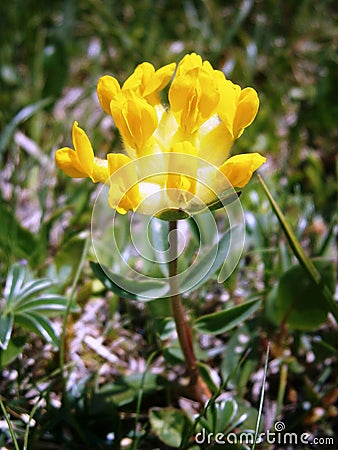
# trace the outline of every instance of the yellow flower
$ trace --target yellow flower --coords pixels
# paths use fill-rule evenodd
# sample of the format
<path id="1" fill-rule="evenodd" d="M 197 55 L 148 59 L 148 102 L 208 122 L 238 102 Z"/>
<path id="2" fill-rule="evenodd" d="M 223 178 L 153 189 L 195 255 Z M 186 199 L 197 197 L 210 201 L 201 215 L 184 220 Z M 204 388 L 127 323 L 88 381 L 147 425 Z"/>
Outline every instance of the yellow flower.
<path id="1" fill-rule="evenodd" d="M 158 122 L 155 108 L 148 103 L 145 99 L 139 96 L 132 91 L 119 92 L 110 103 L 110 110 L 115 123 L 120 132 L 127 147 L 136 151 L 137 156 L 142 156 L 149 139 L 156 129 Z"/>
<path id="2" fill-rule="evenodd" d="M 94 182 L 106 182 L 109 177 L 108 165 L 106 160 L 95 157 L 92 146 L 85 132 L 79 127 L 77 122 L 75 120 L 72 130 L 72 139 L 75 150 L 67 147 L 62 148 L 56 151 L 55 157 L 56 163 L 61 170 L 69 176 L 75 178 L 82 178 L 89 177 Z"/>
<path id="3" fill-rule="evenodd" d="M 169 64 L 156 71 L 151 63 L 146 62 L 137 66 L 133 73 L 125 82 L 122 87 L 122 91 L 132 91 L 139 96 L 144 98 L 151 105 L 155 105 L 161 103 L 158 94 L 169 82 L 175 70 L 175 63 Z M 114 77 L 106 75 L 100 78 L 97 85 L 97 95 L 102 108 L 106 113 L 110 114 L 110 103 L 121 90 L 119 82 Z"/>
<path id="4" fill-rule="evenodd" d="M 203 64 L 201 58 L 193 58 L 188 54 L 181 62 L 178 67 L 177 73 L 171 85 L 169 92 L 169 98 L 170 106 L 179 126 L 186 135 L 192 135 L 199 129 L 201 125 L 215 113 L 220 99 L 220 94 L 214 79 L 213 71 L 209 65 Z"/>
<path id="5" fill-rule="evenodd" d="M 169 106 L 163 106 L 159 99 L 159 93 L 169 82 L 175 69 L 175 64 L 170 64 L 157 70 L 149 63 L 140 64 L 121 87 L 116 78 L 105 76 L 99 79 L 97 89 L 99 101 L 104 111 L 111 115 L 122 137 L 126 154 L 108 154 L 105 161 L 94 158 L 92 147 L 85 133 L 75 123 L 73 129 L 74 150 L 67 148 L 58 150 L 56 154 L 57 165 L 71 177 L 89 177 L 94 181 L 109 181 L 109 206 L 122 214 L 130 210 L 171 220 L 199 212 L 217 201 L 217 197 L 229 188 L 229 184 L 236 188 L 243 188 L 249 181 L 255 171 L 265 162 L 265 158 L 256 152 L 229 157 L 230 150 L 234 142 L 252 122 L 257 114 L 259 103 L 256 91 L 250 87 L 244 89 L 228 80 L 222 72 L 214 69 L 208 61 L 203 61 L 199 55 L 192 53 L 184 57 L 178 65 L 168 93 Z"/>

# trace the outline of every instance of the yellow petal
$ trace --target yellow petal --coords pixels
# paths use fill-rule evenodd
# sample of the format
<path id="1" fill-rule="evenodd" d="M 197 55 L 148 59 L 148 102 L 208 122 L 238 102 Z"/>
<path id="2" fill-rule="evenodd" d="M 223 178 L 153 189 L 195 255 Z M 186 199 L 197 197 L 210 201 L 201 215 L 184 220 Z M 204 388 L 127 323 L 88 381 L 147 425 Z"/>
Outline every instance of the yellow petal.
<path id="1" fill-rule="evenodd" d="M 65 147 L 56 151 L 55 156 L 55 160 L 58 167 L 67 175 L 74 178 L 84 178 L 88 176 L 82 169 L 79 163 L 76 152 L 72 148 Z"/>
<path id="2" fill-rule="evenodd" d="M 138 184 L 138 178 L 135 164 L 132 161 L 128 156 L 121 154 L 113 154 L 111 153 L 107 155 L 110 178 L 110 187 L 108 197 L 108 201 L 109 205 L 112 209 L 116 209 L 119 213 L 124 214 L 129 210 L 135 210 L 139 204 L 141 200 Z"/>
<path id="3" fill-rule="evenodd" d="M 118 82 L 114 77 L 106 75 L 102 77 L 98 80 L 97 89 L 97 93 L 100 104 L 102 108 L 106 113 L 110 114 L 110 103 L 113 98 L 118 94 L 120 90 L 120 86 Z"/>
<path id="4" fill-rule="evenodd" d="M 218 123 L 219 121 L 218 117 L 215 116 L 209 120 L 216 123 L 209 123 L 209 121 L 200 128 L 199 137 L 199 147 L 198 156 L 201 158 L 218 167 L 226 160 L 234 141 L 233 137 L 223 122 Z"/>
<path id="5" fill-rule="evenodd" d="M 233 138 L 234 138 L 234 122 L 236 114 L 238 102 L 241 94 L 241 88 L 237 85 L 226 79 L 224 75 L 219 72 L 218 71 L 216 79 L 220 93 L 220 100 L 218 105 L 217 112 L 222 121 L 225 125 Z"/>
<path id="6" fill-rule="evenodd" d="M 198 167 L 197 150 L 189 141 L 185 141 L 176 144 L 171 148 L 168 165 L 168 171 L 166 183 L 166 187 L 168 190 L 168 196 L 173 202 L 178 203 L 182 201 L 187 202 L 196 192 L 197 173 Z M 188 196 L 186 193 L 192 194 Z"/>
<path id="7" fill-rule="evenodd" d="M 95 182 L 100 182 L 104 183 L 108 180 L 109 176 L 108 164 L 107 160 L 105 160 L 95 157 L 94 160 L 93 171 L 91 177 L 92 181 Z"/>
<path id="8" fill-rule="evenodd" d="M 156 71 L 151 63 L 146 62 L 137 66 L 133 74 L 124 82 L 122 89 L 125 90 L 131 90 L 140 96 L 143 97 L 153 106 L 160 103 L 158 92 L 164 88 L 168 83 L 174 72 L 176 64 L 174 63 L 164 66 Z"/>
<path id="9" fill-rule="evenodd" d="M 155 108 L 148 104 L 146 100 L 138 96 L 133 91 L 121 91 L 121 93 L 112 100 L 110 106 L 112 115 L 115 123 L 127 145 L 138 151 L 138 156 L 141 156 L 147 142 L 154 132 L 157 126 L 157 116 Z"/>
<path id="10" fill-rule="evenodd" d="M 85 132 L 79 127 L 77 122 L 75 120 L 72 130 L 72 139 L 75 150 L 77 154 L 78 160 L 82 170 L 88 177 L 92 174 L 94 162 L 94 154 L 92 146 Z"/>
<path id="11" fill-rule="evenodd" d="M 258 96 L 256 92 L 253 88 L 246 88 L 241 91 L 235 116 L 233 126 L 233 132 L 236 139 L 243 133 L 244 129 L 252 123 L 256 116 L 258 111 L 259 105 L 259 101 Z"/>
<path id="12" fill-rule="evenodd" d="M 176 76 L 180 76 L 193 69 L 197 68 L 202 67 L 203 63 L 201 56 L 196 54 L 197 53 L 193 53 L 185 55 L 179 63 L 177 68 L 177 72 Z"/>
<path id="13" fill-rule="evenodd" d="M 143 96 L 144 91 L 147 85 L 150 81 L 152 77 L 155 72 L 153 65 L 148 62 L 143 63 L 138 65 L 135 69 L 132 75 L 129 76 L 122 86 L 122 90 L 133 90 L 137 95 Z"/>
<path id="14" fill-rule="evenodd" d="M 266 160 L 266 158 L 257 153 L 251 153 L 249 154 L 244 154 L 236 155 L 228 159 L 219 169 L 227 178 L 233 187 L 243 188 L 247 184 L 251 178 L 254 171 L 258 169 Z"/>
<path id="15" fill-rule="evenodd" d="M 187 133 L 193 133 L 209 118 L 215 113 L 219 100 L 219 93 L 212 74 L 208 71 L 202 68 L 197 67 L 193 69 L 185 72 L 181 75 L 176 75 L 171 85 L 169 92 L 169 100 L 171 108 L 180 127 Z"/>
<path id="16" fill-rule="evenodd" d="M 146 99 L 151 105 L 155 105 L 160 103 L 160 100 L 158 94 L 169 82 L 175 70 L 176 64 L 172 63 L 158 69 L 154 74 L 148 85 L 144 89 L 143 95 Z"/>

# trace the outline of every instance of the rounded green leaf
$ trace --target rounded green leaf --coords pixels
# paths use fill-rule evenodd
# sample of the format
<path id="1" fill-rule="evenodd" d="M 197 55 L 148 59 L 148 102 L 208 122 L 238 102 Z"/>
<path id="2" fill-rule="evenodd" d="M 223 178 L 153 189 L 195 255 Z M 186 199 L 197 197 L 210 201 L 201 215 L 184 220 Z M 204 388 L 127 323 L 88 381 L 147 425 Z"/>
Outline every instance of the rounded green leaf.
<path id="1" fill-rule="evenodd" d="M 301 330 L 309 330 L 318 328 L 326 320 L 329 310 L 328 306 L 321 289 L 308 275 L 300 265 L 296 265 L 283 274 L 279 282 L 276 295 L 273 299 L 273 311 L 278 322 L 285 321 L 290 328 Z M 323 281 L 332 293 L 334 290 L 334 266 L 332 262 L 328 260 L 313 261 L 316 268 L 320 273 Z"/>
<path id="2" fill-rule="evenodd" d="M 155 408 L 150 411 L 150 422 L 153 430 L 162 442 L 174 448 L 179 448 L 179 447 L 184 436 L 184 431 L 188 423 L 188 418 L 182 411 L 171 408 L 155 409 Z"/>

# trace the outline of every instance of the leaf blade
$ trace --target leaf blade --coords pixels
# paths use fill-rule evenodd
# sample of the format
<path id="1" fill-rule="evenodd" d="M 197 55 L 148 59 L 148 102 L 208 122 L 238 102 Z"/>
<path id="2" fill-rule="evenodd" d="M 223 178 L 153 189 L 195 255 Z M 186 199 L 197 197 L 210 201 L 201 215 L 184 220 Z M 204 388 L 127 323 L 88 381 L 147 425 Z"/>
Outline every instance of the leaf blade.
<path id="1" fill-rule="evenodd" d="M 291 248 L 299 262 L 304 268 L 308 275 L 314 282 L 317 285 L 322 289 L 324 299 L 330 311 L 338 323 L 338 307 L 328 287 L 324 282 L 321 275 L 316 268 L 309 257 L 306 254 L 297 239 L 291 227 L 271 193 L 260 174 L 258 174 L 258 178 L 271 205 L 274 212 L 278 219 Z"/>
<path id="2" fill-rule="evenodd" d="M 259 308 L 260 299 L 255 299 L 229 309 L 214 313 L 203 316 L 194 321 L 193 327 L 200 332 L 208 334 L 220 334 L 230 330 L 250 316 L 254 312 Z"/>

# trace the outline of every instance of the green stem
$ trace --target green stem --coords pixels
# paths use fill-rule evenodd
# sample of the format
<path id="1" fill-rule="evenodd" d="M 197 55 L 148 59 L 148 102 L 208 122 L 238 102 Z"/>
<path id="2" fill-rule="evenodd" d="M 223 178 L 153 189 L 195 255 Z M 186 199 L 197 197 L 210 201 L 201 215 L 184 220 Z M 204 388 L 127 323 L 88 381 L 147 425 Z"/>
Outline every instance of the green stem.
<path id="1" fill-rule="evenodd" d="M 7 412 L 4 404 L 0 395 L 0 407 L 3 413 L 5 419 L 7 423 L 8 427 L 12 440 L 15 450 L 20 450 L 18 444 L 12 424 L 10 420 L 10 418 Z"/>
<path id="2" fill-rule="evenodd" d="M 67 323 L 71 308 L 71 306 L 75 293 L 77 284 L 88 252 L 89 244 L 89 237 L 86 235 L 80 261 L 76 271 L 68 298 L 65 312 L 63 318 L 62 330 L 60 339 L 59 363 L 62 380 L 62 400 L 65 405 L 67 396 L 66 395 L 66 381 L 64 372 L 65 364 L 65 347 L 66 339 Z"/>
<path id="3" fill-rule="evenodd" d="M 175 322 L 179 343 L 183 353 L 190 378 L 190 385 L 193 395 L 202 405 L 211 398 L 212 394 L 201 378 L 198 371 L 197 362 L 194 351 L 193 346 L 192 334 L 190 326 L 189 326 L 179 292 L 178 279 L 178 261 L 177 254 L 178 250 L 177 233 L 177 221 L 169 221 L 169 228 L 170 243 L 169 254 L 169 279 L 171 296 L 170 296 L 173 315 Z"/>
<path id="4" fill-rule="evenodd" d="M 275 416 L 277 416 L 276 417 L 278 421 L 279 415 L 280 416 L 283 405 L 284 398 L 286 389 L 288 373 L 288 364 L 284 362 L 281 364 L 280 373 L 280 377 L 278 390 L 277 401 L 277 408 Z"/>

